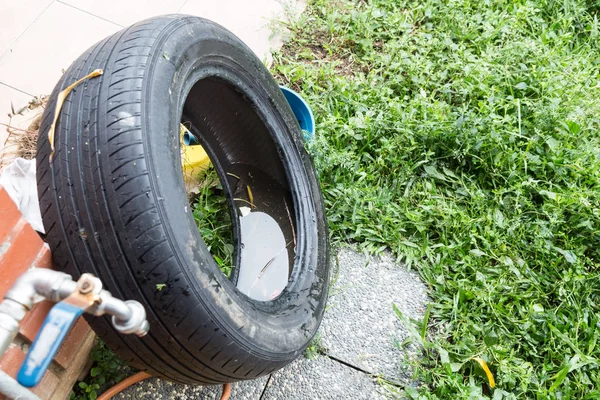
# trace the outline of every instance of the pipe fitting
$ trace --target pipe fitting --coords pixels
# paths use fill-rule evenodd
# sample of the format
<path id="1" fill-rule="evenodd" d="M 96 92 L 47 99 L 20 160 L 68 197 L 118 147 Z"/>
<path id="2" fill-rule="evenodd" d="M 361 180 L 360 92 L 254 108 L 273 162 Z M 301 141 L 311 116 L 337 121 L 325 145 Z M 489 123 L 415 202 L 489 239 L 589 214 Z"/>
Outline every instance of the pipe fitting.
<path id="1" fill-rule="evenodd" d="M 139 337 L 145 336 L 149 330 L 149 324 L 146 318 L 146 313 L 144 307 L 138 302 L 133 300 L 124 301 L 130 312 L 130 317 L 127 319 L 120 319 L 115 316 L 112 317 L 112 323 L 116 330 L 124 334 L 135 334 Z"/>
<path id="2" fill-rule="evenodd" d="M 114 298 L 111 293 L 105 290 L 102 290 L 99 295 L 99 300 L 85 311 L 96 316 L 100 316 L 105 314 L 109 314 L 121 320 L 128 320 L 131 316 L 131 310 L 124 301 Z"/>
<path id="3" fill-rule="evenodd" d="M 27 310 L 24 306 L 19 303 L 9 299 L 5 299 L 0 304 L 0 355 L 1 357 L 8 348 L 18 332 L 20 322 L 22 321 L 26 314 Z"/>
<path id="4" fill-rule="evenodd" d="M 60 272 L 47 269 L 32 268 L 21 275 L 6 294 L 4 299 L 10 299 L 25 306 L 29 311 L 34 304 L 45 299 L 55 302 L 57 302 L 64 298 L 63 294 L 69 295 L 76 286 L 70 275 Z"/>

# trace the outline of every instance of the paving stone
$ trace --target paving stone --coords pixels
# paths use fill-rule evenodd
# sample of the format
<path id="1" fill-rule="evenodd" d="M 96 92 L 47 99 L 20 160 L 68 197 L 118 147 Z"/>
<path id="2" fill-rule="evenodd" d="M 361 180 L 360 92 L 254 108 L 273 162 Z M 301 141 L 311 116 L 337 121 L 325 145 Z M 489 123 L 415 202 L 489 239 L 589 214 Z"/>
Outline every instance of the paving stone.
<path id="1" fill-rule="evenodd" d="M 337 255 L 338 270 L 333 273 L 333 283 L 324 319 L 320 329 L 321 343 L 326 349 L 326 356 L 319 356 L 311 360 L 301 357 L 287 367 L 273 374 L 267 384 L 267 376 L 256 380 L 233 384 L 231 400 L 242 399 L 337 399 L 341 398 L 368 399 L 398 398 L 401 392 L 379 385 L 373 376 L 379 375 L 393 382 L 404 384 L 411 383 L 407 359 L 416 356 L 418 349 L 414 346 L 401 350 L 395 344 L 408 338 L 408 333 L 393 311 L 392 304 L 396 305 L 405 316 L 422 320 L 428 301 L 425 286 L 417 274 L 396 263 L 391 255 L 367 259 L 363 254 L 344 248 Z M 220 399 L 222 387 L 218 386 L 201 387 L 180 385 L 152 378 L 126 390 L 114 399 Z M 351 365 L 365 372 L 364 373 L 343 363 Z"/>
<path id="2" fill-rule="evenodd" d="M 152 378 L 136 384 L 112 398 L 115 400 L 175 400 L 198 399 L 207 400 L 220 399 L 222 392 L 222 385 L 210 386 L 195 386 L 178 384 L 161 380 L 157 378 Z M 268 377 L 263 377 L 255 380 L 233 383 L 230 400 L 254 400 L 259 399 L 265 388 Z"/>
<path id="3" fill-rule="evenodd" d="M 384 389 L 378 385 L 373 377 L 337 362 L 325 356 L 318 356 L 310 360 L 303 356 L 288 366 L 273 374 L 261 400 L 290 399 L 309 400 L 316 399 L 325 400 L 351 399 L 356 400 L 367 399 L 372 400 L 385 399 Z"/>
<path id="4" fill-rule="evenodd" d="M 326 349 L 326 354 L 371 373 L 399 383 L 410 383 L 410 371 L 406 360 L 416 356 L 417 347 L 411 346 L 401 351 L 396 344 L 408 338 L 408 332 L 398 319 L 392 307 L 394 303 L 405 316 L 418 320 L 422 319 L 428 302 L 425 286 L 417 274 L 396 263 L 393 257 L 389 254 L 369 260 L 362 254 L 348 249 L 342 249 L 337 256 L 339 269 L 333 276 L 334 281 L 320 333 L 322 344 Z"/>

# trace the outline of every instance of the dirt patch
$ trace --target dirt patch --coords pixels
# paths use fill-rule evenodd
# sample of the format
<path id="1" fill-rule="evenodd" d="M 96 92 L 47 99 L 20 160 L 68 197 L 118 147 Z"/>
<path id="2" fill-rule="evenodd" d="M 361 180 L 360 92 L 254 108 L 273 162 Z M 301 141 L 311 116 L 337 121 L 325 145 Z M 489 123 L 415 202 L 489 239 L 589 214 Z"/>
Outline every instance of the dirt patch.
<path id="1" fill-rule="evenodd" d="M 355 74 L 361 68 L 357 68 L 351 49 L 352 49 L 357 45 L 351 41 L 347 40 L 343 43 L 335 43 L 334 47 L 345 49 L 347 50 L 343 53 L 331 51 L 329 45 L 340 40 L 335 38 L 336 37 L 329 36 L 322 32 L 321 32 L 316 35 L 314 44 L 310 44 L 306 47 L 314 56 L 314 62 L 318 64 L 319 63 L 328 62 L 334 68 L 336 75 L 347 76 L 354 76 Z"/>
<path id="2" fill-rule="evenodd" d="M 303 80 L 296 78 L 292 81 L 289 77 L 284 75 L 277 67 L 277 59 L 291 59 L 310 63 L 318 67 L 326 65 L 329 69 L 328 74 L 347 77 L 352 77 L 361 72 L 368 72 L 370 67 L 356 63 L 353 51 L 357 45 L 351 41 L 340 43 L 340 39 L 324 31 L 315 31 L 313 32 L 297 32 L 297 38 L 284 44 L 280 51 L 279 57 L 275 57 L 275 61 L 272 72 L 278 82 L 297 91 L 301 90 Z"/>

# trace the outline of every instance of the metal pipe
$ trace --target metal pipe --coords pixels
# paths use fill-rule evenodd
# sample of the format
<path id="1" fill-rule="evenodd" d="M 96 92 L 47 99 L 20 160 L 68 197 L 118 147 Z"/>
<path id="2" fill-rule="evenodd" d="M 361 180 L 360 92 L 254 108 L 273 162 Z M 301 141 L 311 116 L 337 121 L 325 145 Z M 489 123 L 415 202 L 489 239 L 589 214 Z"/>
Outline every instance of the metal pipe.
<path id="1" fill-rule="evenodd" d="M 57 300 L 54 300 L 57 302 L 64 299 L 70 295 L 76 290 L 77 286 L 77 282 L 70 280 L 64 280 L 60 285 L 57 291 L 56 292 Z"/>
<path id="2" fill-rule="evenodd" d="M 67 282 L 73 282 L 70 275 L 60 272 L 47 269 L 36 268 L 32 268 L 21 275 L 15 282 L 11 288 L 4 297 L 15 301 L 23 305 L 28 309 L 32 308 L 34 304 L 45 299 L 55 302 L 62 300 L 59 295 L 61 287 L 65 290 L 66 288 L 64 284 Z"/>
<path id="3" fill-rule="evenodd" d="M 21 304 L 9 299 L 5 299 L 0 304 L 0 357 L 5 353 L 18 331 L 19 325 L 28 310 Z"/>
<path id="4" fill-rule="evenodd" d="M 3 300 L 0 304 L 0 357 L 5 352 L 17 333 L 19 325 L 28 310 L 32 308 L 34 304 L 47 298 L 55 302 L 62 299 L 61 294 L 68 295 L 67 290 L 71 288 L 71 292 L 76 285 L 68 274 L 46 269 L 32 268 L 21 275 L 5 295 Z"/>
<path id="5" fill-rule="evenodd" d="M 39 400 L 41 399 L 29 390 L 20 385 L 17 381 L 4 372 L 0 370 L 0 392 L 9 399 L 28 400 Z"/>
<path id="6" fill-rule="evenodd" d="M 100 301 L 89 312 L 96 315 L 101 315 L 106 313 L 114 316 L 120 320 L 129 320 L 132 315 L 132 311 L 130 307 L 123 301 L 119 299 L 114 298 L 111 293 L 103 289 L 100 294 Z"/>
<path id="7" fill-rule="evenodd" d="M 107 290 L 101 290 L 102 284 L 99 279 L 89 274 L 84 274 L 76 284 L 70 275 L 52 270 L 32 268 L 20 276 L 6 294 L 0 305 L 0 357 L 4 354 L 17 334 L 20 323 L 34 304 L 45 299 L 56 302 L 66 299 L 65 303 L 98 316 L 106 313 L 112 315 L 112 323 L 116 330 L 124 334 L 132 333 L 142 337 L 148 332 L 149 326 L 144 308 L 140 303 L 131 300 L 126 302 L 115 298 Z M 39 398 L 5 373 L 0 370 L 0 393 L 12 399 L 39 400 Z"/>

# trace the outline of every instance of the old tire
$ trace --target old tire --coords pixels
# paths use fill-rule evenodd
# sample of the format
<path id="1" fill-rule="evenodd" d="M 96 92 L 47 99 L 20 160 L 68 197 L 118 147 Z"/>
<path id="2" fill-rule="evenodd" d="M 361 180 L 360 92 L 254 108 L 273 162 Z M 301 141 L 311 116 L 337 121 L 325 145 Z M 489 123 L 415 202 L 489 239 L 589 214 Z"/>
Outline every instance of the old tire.
<path id="1" fill-rule="evenodd" d="M 321 195 L 313 167 L 304 149 L 299 128 L 276 82 L 250 49 L 229 31 L 210 21 L 191 16 L 171 15 L 144 20 L 97 43 L 71 65 L 54 89 L 42 120 L 37 160 L 38 191 L 45 229 L 56 267 L 75 276 L 87 271 L 98 276 L 115 297 L 138 300 L 146 309 L 151 328 L 146 338 L 117 334 L 106 317 L 88 319 L 105 343 L 133 366 L 169 380 L 191 384 L 216 384 L 260 377 L 286 365 L 302 353 L 318 329 L 326 301 L 329 276 L 328 236 Z M 273 301 L 256 301 L 240 293 L 219 270 L 201 238 L 188 207 L 179 154 L 179 124 L 184 113 L 206 132 L 203 142 L 222 168 L 241 159 L 258 167 L 290 188 L 297 235 L 296 253 L 287 288 Z M 105 74 L 86 81 L 72 91 L 61 110 L 56 128 L 55 149 L 52 161 L 48 134 L 59 91 L 99 67 Z M 157 284 L 166 284 L 165 290 L 157 290 Z"/>

